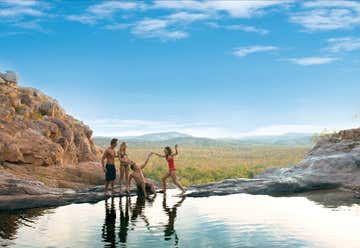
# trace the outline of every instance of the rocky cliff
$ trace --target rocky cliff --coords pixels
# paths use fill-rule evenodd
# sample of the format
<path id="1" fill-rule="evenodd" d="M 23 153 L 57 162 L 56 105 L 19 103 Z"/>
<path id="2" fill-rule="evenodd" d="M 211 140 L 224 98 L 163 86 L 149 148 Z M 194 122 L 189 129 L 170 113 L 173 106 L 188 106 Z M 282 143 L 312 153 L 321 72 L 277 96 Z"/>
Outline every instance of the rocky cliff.
<path id="1" fill-rule="evenodd" d="M 99 153 L 99 149 L 94 144 L 91 139 L 92 131 L 89 127 L 67 114 L 64 111 L 55 100 L 45 95 L 36 89 L 19 87 L 13 81 L 6 81 L 6 77 L 0 76 L 0 161 L 4 161 L 21 164 L 32 164 L 42 166 L 74 164 L 86 161 L 96 161 Z"/>
<path id="2" fill-rule="evenodd" d="M 95 165 L 90 162 L 97 162 L 102 151 L 92 142 L 92 130 L 86 125 L 67 114 L 55 100 L 36 89 L 20 87 L 17 83 L 19 77 L 13 72 L 0 73 L 0 184 L 5 188 L 4 178 L 13 178 L 38 181 L 54 187 L 63 187 L 70 186 L 66 181 L 82 182 L 90 180 L 93 171 L 98 171 Z M 99 176 L 102 173 L 96 172 Z"/>

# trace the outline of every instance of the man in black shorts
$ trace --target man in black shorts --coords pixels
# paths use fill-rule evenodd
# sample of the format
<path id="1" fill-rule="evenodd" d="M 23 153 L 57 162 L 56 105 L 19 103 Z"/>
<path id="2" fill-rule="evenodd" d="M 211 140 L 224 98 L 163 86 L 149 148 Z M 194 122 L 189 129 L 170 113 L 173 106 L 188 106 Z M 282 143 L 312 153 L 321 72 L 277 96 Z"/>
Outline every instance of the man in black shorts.
<path id="1" fill-rule="evenodd" d="M 105 187 L 105 194 L 108 195 L 108 188 L 109 184 L 111 184 L 112 194 L 114 194 L 114 181 L 116 178 L 115 159 L 116 155 L 115 148 L 117 146 L 117 142 L 118 140 L 114 138 L 113 140 L 112 138 L 110 145 L 104 152 L 102 157 L 101 162 L 105 175 L 105 182 L 106 180 Z M 106 159 L 106 163 L 105 165 L 105 161 Z"/>

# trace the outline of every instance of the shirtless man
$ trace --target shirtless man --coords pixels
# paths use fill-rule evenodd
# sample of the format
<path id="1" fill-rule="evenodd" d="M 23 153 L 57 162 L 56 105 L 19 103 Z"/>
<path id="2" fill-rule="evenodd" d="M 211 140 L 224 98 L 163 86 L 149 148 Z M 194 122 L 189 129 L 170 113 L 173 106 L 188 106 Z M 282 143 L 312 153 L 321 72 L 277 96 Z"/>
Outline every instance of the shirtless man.
<path id="1" fill-rule="evenodd" d="M 137 187 L 137 191 L 138 195 L 142 195 L 146 197 L 150 194 L 154 194 L 156 197 L 156 192 L 154 184 L 148 180 L 146 180 L 143 174 L 142 169 L 144 169 L 153 153 L 150 153 L 144 163 L 140 166 L 138 166 L 135 162 L 131 161 L 129 161 L 130 167 L 132 171 L 129 176 L 127 187 L 127 192 L 129 192 L 132 178 L 135 182 Z"/>
<path id="2" fill-rule="evenodd" d="M 114 181 L 116 178 L 115 159 L 116 155 L 115 148 L 117 145 L 117 139 L 113 138 L 111 141 L 110 145 L 104 152 L 102 157 L 101 162 L 105 176 L 105 182 L 106 180 L 105 187 L 105 194 L 108 195 L 108 188 L 109 184 L 111 184 L 112 194 L 114 194 Z M 105 159 L 106 161 L 106 166 L 105 163 Z"/>

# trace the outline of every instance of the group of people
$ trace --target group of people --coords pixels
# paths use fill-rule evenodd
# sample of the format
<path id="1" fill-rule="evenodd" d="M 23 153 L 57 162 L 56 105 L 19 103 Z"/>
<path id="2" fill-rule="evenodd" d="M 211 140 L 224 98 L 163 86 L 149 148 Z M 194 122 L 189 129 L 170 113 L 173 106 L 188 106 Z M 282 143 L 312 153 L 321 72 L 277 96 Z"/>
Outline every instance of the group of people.
<path id="1" fill-rule="evenodd" d="M 176 175 L 176 170 L 174 161 L 174 157 L 178 155 L 178 145 L 175 145 L 175 151 L 174 153 L 170 147 L 165 147 L 163 154 L 152 152 L 149 153 L 146 159 L 142 164 L 138 164 L 131 160 L 129 158 L 127 154 L 127 144 L 122 142 L 117 153 L 115 149 L 119 140 L 115 139 L 111 139 L 110 146 L 104 151 L 101 162 L 105 175 L 105 194 L 108 195 L 108 189 L 111 184 L 111 191 L 114 195 L 114 183 L 116 179 L 116 173 L 115 160 L 117 157 L 120 161 L 120 192 L 123 179 L 125 178 L 126 184 L 126 192 L 130 192 L 131 181 L 134 181 L 136 185 L 138 194 L 146 197 L 150 194 L 156 195 L 155 185 L 149 180 L 144 177 L 143 170 L 153 155 L 166 159 L 168 166 L 168 170 L 162 178 L 163 192 L 166 193 L 166 182 L 169 177 L 171 177 L 175 185 L 181 189 L 183 195 L 185 193 L 185 189 L 179 181 Z"/>

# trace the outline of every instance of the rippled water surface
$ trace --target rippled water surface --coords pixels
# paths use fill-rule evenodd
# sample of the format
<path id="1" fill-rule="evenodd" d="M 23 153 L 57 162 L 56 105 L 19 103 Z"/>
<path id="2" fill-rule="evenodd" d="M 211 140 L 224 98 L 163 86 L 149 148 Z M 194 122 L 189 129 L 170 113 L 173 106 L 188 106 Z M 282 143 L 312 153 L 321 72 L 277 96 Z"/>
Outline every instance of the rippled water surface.
<path id="1" fill-rule="evenodd" d="M 355 205 L 332 208 L 328 208 L 302 197 L 286 197 L 276 198 L 268 196 L 257 196 L 242 194 L 204 198 L 182 198 L 175 195 L 173 190 L 165 198 L 161 193 L 152 201 L 136 197 L 127 197 L 110 199 L 94 204 L 77 204 L 51 209 L 36 209 L 14 213 L 0 213 L 0 246 L 9 247 L 360 247 L 360 205 Z"/>

